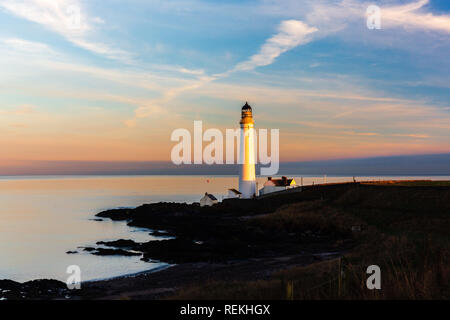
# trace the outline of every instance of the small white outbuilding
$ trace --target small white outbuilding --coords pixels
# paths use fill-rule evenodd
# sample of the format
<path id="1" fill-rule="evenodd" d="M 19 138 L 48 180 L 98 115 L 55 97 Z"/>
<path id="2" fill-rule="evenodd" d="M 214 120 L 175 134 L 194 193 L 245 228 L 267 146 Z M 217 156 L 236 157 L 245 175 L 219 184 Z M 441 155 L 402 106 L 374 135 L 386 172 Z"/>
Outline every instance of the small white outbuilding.
<path id="1" fill-rule="evenodd" d="M 262 195 L 270 193 L 289 189 L 296 187 L 296 183 L 294 179 L 290 179 L 284 176 L 280 179 L 273 179 L 272 177 L 268 177 L 268 180 L 264 183 L 264 187 L 259 191 L 261 196 Z"/>
<path id="2" fill-rule="evenodd" d="M 213 195 L 206 192 L 204 196 L 200 199 L 200 205 L 201 207 L 206 206 L 211 206 L 218 203 L 218 202 L 217 198 Z"/>
<path id="3" fill-rule="evenodd" d="M 242 193 L 237 190 L 233 188 L 232 189 L 228 189 L 228 197 L 226 197 L 230 199 L 235 198 L 241 198 L 242 194 Z"/>

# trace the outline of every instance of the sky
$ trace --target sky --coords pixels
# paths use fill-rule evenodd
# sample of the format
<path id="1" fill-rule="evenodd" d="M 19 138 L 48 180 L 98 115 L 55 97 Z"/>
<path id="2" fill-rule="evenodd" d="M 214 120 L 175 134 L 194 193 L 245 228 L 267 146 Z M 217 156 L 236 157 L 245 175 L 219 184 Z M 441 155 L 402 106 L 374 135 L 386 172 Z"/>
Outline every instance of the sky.
<path id="1" fill-rule="evenodd" d="M 247 100 L 253 108 L 256 128 L 280 128 L 280 161 L 309 161 L 388 156 L 450 153 L 450 2 L 445 0 L 388 0 L 384 1 L 328 0 L 252 0 L 248 1 L 154 0 L 103 1 L 63 0 L 0 0 L 0 167 L 13 167 L 35 162 L 52 161 L 169 161 L 171 150 L 175 143 L 170 141 L 171 132 L 179 127 L 193 131 L 193 120 L 202 120 L 204 128 L 237 128 L 241 107 Z M 366 10 L 370 4 L 380 7 L 381 29 L 368 29 Z"/>

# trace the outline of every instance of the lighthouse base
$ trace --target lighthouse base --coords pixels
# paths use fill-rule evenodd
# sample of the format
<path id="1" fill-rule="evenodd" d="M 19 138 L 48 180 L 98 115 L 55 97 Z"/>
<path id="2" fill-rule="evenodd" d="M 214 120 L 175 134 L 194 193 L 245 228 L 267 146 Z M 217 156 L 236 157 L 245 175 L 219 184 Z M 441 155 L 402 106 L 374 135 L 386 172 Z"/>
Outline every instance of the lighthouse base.
<path id="1" fill-rule="evenodd" d="M 242 193 L 241 198 L 246 199 L 253 198 L 255 195 L 256 197 L 256 181 L 252 180 L 249 181 L 241 180 L 239 182 L 239 191 Z"/>

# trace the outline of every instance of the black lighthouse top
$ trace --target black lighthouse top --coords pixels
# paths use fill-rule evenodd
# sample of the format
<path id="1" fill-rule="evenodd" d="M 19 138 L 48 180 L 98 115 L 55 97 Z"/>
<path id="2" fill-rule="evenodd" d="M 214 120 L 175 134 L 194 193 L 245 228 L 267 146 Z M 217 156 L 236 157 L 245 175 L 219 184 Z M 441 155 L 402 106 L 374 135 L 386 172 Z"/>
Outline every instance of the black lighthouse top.
<path id="1" fill-rule="evenodd" d="M 246 102 L 244 106 L 242 107 L 241 118 L 240 124 L 242 125 L 245 124 L 251 124 L 253 125 L 254 121 L 253 123 L 252 109 L 248 103 Z"/>
<path id="2" fill-rule="evenodd" d="M 249 102 L 246 102 L 244 106 L 242 107 L 242 111 L 250 111 L 251 113 L 252 109 L 251 106 L 247 103 Z"/>

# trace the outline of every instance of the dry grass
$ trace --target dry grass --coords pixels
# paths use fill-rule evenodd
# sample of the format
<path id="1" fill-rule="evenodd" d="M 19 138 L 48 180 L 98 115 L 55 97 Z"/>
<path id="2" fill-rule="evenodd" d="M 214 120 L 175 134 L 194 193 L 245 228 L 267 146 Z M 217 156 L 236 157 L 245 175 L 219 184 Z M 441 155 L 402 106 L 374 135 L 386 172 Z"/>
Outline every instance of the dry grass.
<path id="1" fill-rule="evenodd" d="M 317 201 L 300 202 L 284 206 L 274 212 L 274 213 L 261 216 L 257 216 L 250 220 L 249 223 L 262 229 L 266 232 L 277 233 L 300 233 L 304 234 L 306 232 L 310 234 L 332 236 L 338 238 L 347 238 L 352 237 L 351 227 L 355 225 L 363 225 L 362 221 L 348 215 L 342 215 L 337 209 L 327 205 L 324 200 L 315 200 Z"/>
<path id="2" fill-rule="evenodd" d="M 385 180 L 381 181 L 372 181 L 360 182 L 365 184 L 386 185 L 408 186 L 418 186 L 416 187 L 423 186 L 450 186 L 450 181 L 443 181 L 423 180 Z"/>
<path id="3" fill-rule="evenodd" d="M 288 269 L 280 273 L 285 279 L 293 280 L 297 289 L 295 299 L 442 299 L 449 298 L 449 290 L 448 283 L 450 274 L 448 250 L 441 248 L 429 249 L 423 252 L 413 250 L 413 244 L 404 238 L 388 237 L 385 241 L 377 243 L 377 250 L 365 250 L 368 248 L 362 247 L 340 260 L 342 273 L 341 286 L 339 286 L 339 259 L 320 263 L 301 268 Z M 381 290 L 367 290 L 366 281 L 369 276 L 366 272 L 368 265 L 377 264 L 381 270 Z"/>
<path id="4" fill-rule="evenodd" d="M 177 299 L 284 299 L 292 297 L 289 287 L 293 288 L 293 299 L 450 299 L 450 268 L 449 231 L 448 203 L 441 206 L 441 201 L 449 198 L 449 192 L 439 191 L 441 197 L 438 202 L 434 201 L 435 194 L 410 194 L 408 199 L 402 192 L 384 193 L 354 190 L 330 203 L 322 200 L 295 203 L 281 208 L 273 213 L 251 219 L 247 222 L 267 232 L 290 232 L 303 234 L 308 230 L 315 234 L 332 235 L 336 240 L 350 236 L 359 244 L 341 259 L 318 262 L 304 267 L 293 267 L 274 273 L 269 280 L 224 282 L 216 281 L 180 289 L 172 298 Z M 366 284 L 367 277 L 366 270 L 369 265 L 378 265 L 381 270 L 381 290 L 368 290 Z M 351 233 L 351 225 L 363 225 L 362 232 Z M 427 210 L 427 201 L 431 201 Z M 340 278 L 339 265 L 342 271 Z"/>
<path id="5" fill-rule="evenodd" d="M 449 261 L 449 251 L 439 248 L 431 250 L 423 257 L 420 252 L 415 254 L 407 240 L 401 238 L 389 237 L 378 247 L 384 250 L 373 257 L 370 249 L 368 254 L 364 254 L 364 247 L 342 259 L 335 259 L 316 263 L 303 267 L 295 267 L 280 271 L 272 275 L 272 279 L 255 281 L 235 281 L 231 282 L 215 281 L 180 289 L 171 299 L 218 299 L 258 300 L 262 299 L 281 300 L 289 298 L 288 283 L 292 283 L 294 300 L 328 299 L 448 299 L 450 295 L 449 281 L 450 276 Z M 367 277 L 366 270 L 370 264 L 378 264 L 381 270 L 381 290 L 368 290 L 366 284 Z M 339 286 L 339 263 L 342 271 L 341 283 Z"/>

